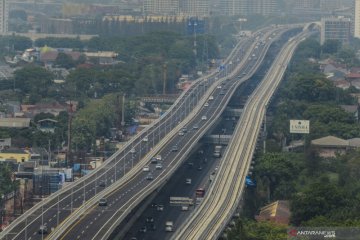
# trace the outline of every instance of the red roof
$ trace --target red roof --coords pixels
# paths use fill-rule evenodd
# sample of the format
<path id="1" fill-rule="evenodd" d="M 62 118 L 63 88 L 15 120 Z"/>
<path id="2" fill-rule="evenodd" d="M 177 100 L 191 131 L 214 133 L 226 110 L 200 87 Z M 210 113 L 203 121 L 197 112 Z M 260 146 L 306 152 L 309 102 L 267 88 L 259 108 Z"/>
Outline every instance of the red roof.
<path id="1" fill-rule="evenodd" d="M 350 73 L 346 75 L 346 78 L 351 78 L 356 79 L 360 78 L 360 73 Z"/>

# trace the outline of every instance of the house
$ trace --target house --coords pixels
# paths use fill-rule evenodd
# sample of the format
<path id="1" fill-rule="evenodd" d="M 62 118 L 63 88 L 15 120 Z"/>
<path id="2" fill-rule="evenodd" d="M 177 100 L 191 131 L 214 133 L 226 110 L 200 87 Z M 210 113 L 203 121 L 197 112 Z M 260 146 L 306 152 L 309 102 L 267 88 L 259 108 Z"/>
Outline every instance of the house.
<path id="1" fill-rule="evenodd" d="M 348 139 L 350 149 L 351 148 L 360 148 L 360 138 L 351 138 L 353 139 Z"/>
<path id="2" fill-rule="evenodd" d="M 42 119 L 37 122 L 38 128 L 40 131 L 45 132 L 54 133 L 56 125 L 58 121 L 57 121 L 53 119 Z"/>
<path id="3" fill-rule="evenodd" d="M 28 128 L 30 125 L 30 118 L 0 118 L 0 127 L 15 128 Z"/>
<path id="4" fill-rule="evenodd" d="M 290 211 L 289 202 L 284 200 L 281 200 L 274 202 L 261 208 L 260 211 L 259 215 L 255 216 L 256 221 L 270 221 L 279 224 L 283 224 L 288 225 L 290 221 Z"/>
<path id="5" fill-rule="evenodd" d="M 332 136 L 327 136 L 322 138 L 316 139 L 311 141 L 311 145 L 318 149 L 319 155 L 319 156 L 327 158 L 331 157 L 335 157 L 339 154 L 341 155 L 346 153 L 350 146 L 349 145 L 349 141 L 339 138 Z"/>
<path id="6" fill-rule="evenodd" d="M 348 113 L 352 114 L 354 118 L 356 121 L 357 123 L 359 119 L 359 109 L 358 105 L 340 105 L 341 108 Z"/>
<path id="7" fill-rule="evenodd" d="M 87 59 L 91 62 L 95 62 L 101 65 L 111 65 L 116 63 L 116 60 L 115 60 L 118 55 L 117 53 L 110 51 L 101 51 L 97 52 L 85 52 L 85 55 Z"/>
<path id="8" fill-rule="evenodd" d="M 0 151 L 0 159 L 4 161 L 6 160 L 10 160 L 14 161 L 18 163 L 29 161 L 31 159 L 31 155 L 29 152 L 22 149 L 17 149 L 13 148 L 15 149 L 4 149 Z"/>
<path id="9" fill-rule="evenodd" d="M 54 115 L 55 116 L 57 116 L 61 113 L 59 112 L 68 111 L 68 107 L 67 105 L 63 105 L 56 102 L 52 102 L 54 103 L 41 103 L 34 105 L 21 105 L 21 109 L 25 116 L 29 117 L 33 117 L 38 114 L 41 113 L 50 113 Z"/>
<path id="10" fill-rule="evenodd" d="M 0 151 L 1 149 L 10 148 L 11 146 L 11 138 L 0 138 Z"/>

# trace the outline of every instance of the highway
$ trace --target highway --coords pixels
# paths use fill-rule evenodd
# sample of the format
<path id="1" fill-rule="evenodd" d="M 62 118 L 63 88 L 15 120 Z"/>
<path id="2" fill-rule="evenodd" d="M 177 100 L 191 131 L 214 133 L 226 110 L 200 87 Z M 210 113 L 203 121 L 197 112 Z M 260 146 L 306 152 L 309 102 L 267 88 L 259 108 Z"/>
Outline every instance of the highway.
<path id="1" fill-rule="evenodd" d="M 255 39 L 258 35 L 254 34 L 253 36 L 239 43 L 226 62 L 228 67 L 223 71 L 206 76 L 196 81 L 188 91 L 184 92 L 164 116 L 140 133 L 136 137 L 110 158 L 97 170 L 58 192 L 45 199 L 20 217 L 0 234 L 0 239 L 41 239 L 45 236 L 37 233 L 41 225 L 46 225 L 49 230 L 55 228 L 47 238 L 52 239 L 105 239 L 113 228 L 124 218 L 138 202 L 154 190 L 173 173 L 191 149 L 191 147 L 206 131 L 219 115 L 227 100 L 231 96 L 231 92 L 222 92 L 215 82 L 225 81 L 224 88 L 232 90 L 237 82 L 232 80 L 228 81 L 222 77 L 233 74 L 238 74 L 240 70 L 250 75 L 250 68 L 256 68 L 259 57 L 249 62 L 248 58 L 254 54 L 261 56 L 260 49 L 265 51 L 267 46 L 255 48 Z M 163 169 L 159 170 L 150 165 L 150 171 L 153 176 L 153 180 L 147 180 L 148 172 L 143 172 L 142 168 L 147 165 L 151 158 L 159 152 L 163 157 Z M 177 132 L 185 125 L 194 131 L 189 131 L 184 137 L 177 136 Z M 105 195 L 108 199 L 108 206 L 104 207 L 97 206 L 97 201 Z M 214 97 L 207 108 L 203 107 L 211 93 Z M 280 29 L 266 29 L 270 31 L 281 32 L 286 28 Z M 173 151 L 172 146 L 177 146 L 178 151 Z M 130 153 L 135 148 L 136 154 Z M 206 120 L 201 119 L 206 115 Z M 103 182 L 105 187 L 101 186 Z M 246 76 L 241 79 L 245 80 Z"/>
<path id="2" fill-rule="evenodd" d="M 250 74 L 255 71 L 262 59 L 261 58 L 266 52 L 268 44 L 258 44 L 257 48 L 254 46 L 248 56 L 260 56 L 251 60 L 246 59 L 241 69 L 234 73 L 237 77 L 223 79 L 222 83 L 216 84 L 214 90 L 210 93 L 214 100 L 210 100 L 210 95 L 203 99 L 204 104 L 196 109 L 193 117 L 186 123 L 187 133 L 183 136 L 178 136 L 177 131 L 185 125 L 180 124 L 172 138 L 168 139 L 161 149 L 154 156 L 158 154 L 162 155 L 162 162 L 163 170 L 155 169 L 155 166 L 148 162 L 144 164 L 149 166 L 150 172 L 137 171 L 135 175 L 125 184 L 112 191 L 105 195 L 109 203 L 108 206 L 99 206 L 95 204 L 78 219 L 74 218 L 70 221 L 65 221 L 63 225 L 58 228 L 61 234 L 56 235 L 56 229 L 51 238 L 58 237 L 61 239 L 105 239 L 111 234 L 113 229 L 147 196 L 155 190 L 160 185 L 169 178 L 187 156 L 193 147 L 211 126 L 210 122 L 215 122 L 223 110 L 239 82 L 246 80 L 249 77 L 239 73 L 244 71 Z M 209 83 L 200 83 L 199 91 Z M 153 176 L 152 180 L 147 179 L 149 172 Z M 258 39 L 264 42 L 268 35 L 264 34 L 264 39 Z M 209 105 L 205 107 L 206 99 Z M 176 151 L 172 150 L 175 146 L 178 150 Z"/>
<path id="3" fill-rule="evenodd" d="M 266 107 L 282 79 L 283 75 L 296 47 L 307 35 L 306 30 L 288 42 L 279 54 L 264 79 L 251 96 L 248 101 L 243 111 L 242 117 L 237 125 L 232 139 L 226 151 L 221 163 L 219 171 L 212 185 L 197 211 L 179 228 L 172 239 L 217 239 L 225 228 L 240 201 L 245 183 L 245 178 L 248 172 L 264 117 L 266 111 Z"/>

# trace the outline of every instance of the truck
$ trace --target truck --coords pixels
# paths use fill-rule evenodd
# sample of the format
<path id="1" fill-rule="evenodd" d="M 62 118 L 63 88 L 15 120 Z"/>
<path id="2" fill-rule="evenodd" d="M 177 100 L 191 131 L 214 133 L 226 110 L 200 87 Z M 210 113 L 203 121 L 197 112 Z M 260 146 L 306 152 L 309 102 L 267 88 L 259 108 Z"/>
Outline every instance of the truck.
<path id="1" fill-rule="evenodd" d="M 213 156 L 218 158 L 221 157 L 221 153 L 222 147 L 221 145 L 217 145 L 217 147 L 216 145 L 214 151 Z"/>
<path id="2" fill-rule="evenodd" d="M 165 231 L 168 232 L 172 232 L 174 229 L 173 222 L 171 221 L 166 221 L 165 224 Z"/>

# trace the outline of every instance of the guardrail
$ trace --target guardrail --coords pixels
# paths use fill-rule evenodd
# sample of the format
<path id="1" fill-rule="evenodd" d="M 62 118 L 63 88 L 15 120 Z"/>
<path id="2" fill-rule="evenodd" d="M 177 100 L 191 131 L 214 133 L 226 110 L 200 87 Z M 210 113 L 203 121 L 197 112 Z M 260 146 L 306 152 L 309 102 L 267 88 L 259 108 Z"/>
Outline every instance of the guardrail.
<path id="1" fill-rule="evenodd" d="M 197 113 L 200 108 L 205 102 L 212 92 L 215 90 L 216 86 L 214 83 L 211 88 L 209 88 L 202 98 L 197 106 L 187 118 L 179 125 L 168 134 L 151 152 L 145 159 L 148 157 L 148 160 L 158 152 L 162 148 L 164 144 L 161 142 L 167 142 L 168 140 L 176 135 L 178 131 L 194 117 L 195 117 Z M 94 197 L 88 201 L 88 203 L 79 209 L 79 211 L 74 214 L 69 218 L 64 221 L 59 228 L 55 229 L 49 236 L 50 239 L 60 237 L 63 232 L 69 227 L 79 218 L 81 214 L 85 213 L 87 209 L 96 204 L 100 197 Z M 101 194 L 105 195 L 109 194 L 114 191 L 123 184 L 126 180 L 118 182 L 117 184 L 111 186 L 111 188 Z M 145 196 L 153 190 L 156 189 L 161 182 L 157 184 L 153 181 L 151 188 L 147 188 Z M 142 164 L 138 164 L 135 172 L 140 171 L 143 166 L 148 162 L 143 160 Z M 134 206 L 143 199 L 138 197 L 131 201 L 133 206 Z M 244 59 L 241 63 L 241 67 L 245 63 L 245 59 L 250 56 L 250 50 Z M 107 234 L 111 234 L 112 227 L 107 232 Z M 227 78 L 225 77 L 221 79 L 220 78 L 219 83 Z M 123 220 L 120 217 L 116 222 Z M 129 210 L 130 209 L 126 209 L 124 213 Z M 253 43 L 252 48 L 254 47 L 255 43 Z M 168 173 L 172 175 L 172 171 Z M 164 178 L 168 178 L 167 174 Z M 127 214 L 123 214 L 124 218 Z M 113 224 L 114 228 L 117 226 Z M 105 235 L 102 236 L 105 237 Z"/>
<path id="2" fill-rule="evenodd" d="M 218 222 L 221 222 L 220 227 L 213 224 L 208 224 L 212 221 L 217 221 L 218 217 L 214 217 L 215 213 L 209 217 L 203 217 L 198 211 L 191 216 L 191 221 L 189 221 L 179 229 L 178 233 L 181 232 L 174 239 L 183 239 L 192 238 L 196 236 L 196 238 L 200 236 L 207 239 L 217 238 L 226 225 L 231 216 L 228 212 L 233 212 L 238 205 L 233 204 L 230 210 L 223 214 L 221 220 Z M 245 165 L 241 165 L 240 176 L 244 176 L 240 180 L 235 186 L 241 186 L 240 193 L 241 193 L 244 185 L 244 181 L 245 177 L 250 165 L 251 157 L 247 159 Z M 261 115 L 257 118 L 258 126 L 261 124 L 265 111 L 264 105 L 265 107 L 273 92 L 266 91 L 267 98 L 261 98 L 261 102 L 260 105 L 264 106 L 260 112 L 257 112 Z M 260 87 L 258 87 L 249 99 L 244 111 L 245 112 L 249 110 L 254 111 L 254 109 L 258 109 L 258 107 L 253 106 L 249 109 L 249 104 L 255 101 L 254 95 L 256 97 Z M 191 229 L 194 225 L 193 222 L 197 221 L 197 217 L 199 215 L 197 224 L 204 228 L 202 229 L 194 229 L 194 231 L 197 230 L 196 235 L 186 235 L 185 232 L 186 230 L 193 231 L 188 228 L 191 224 Z M 238 124 L 235 131 L 236 139 L 238 139 L 240 130 L 244 128 L 244 121 L 245 121 L 242 117 L 241 120 Z M 225 153 L 225 158 L 229 158 L 230 153 L 234 152 L 236 147 L 233 141 L 232 141 Z M 255 148 L 254 144 L 247 140 L 247 146 L 243 147 L 252 153 L 246 156 L 251 156 Z M 229 194 L 233 199 L 236 198 L 236 204 L 240 200 L 241 194 L 238 194 L 238 193 L 233 186 L 232 191 L 234 191 L 233 195 Z M 214 193 L 216 184 L 222 176 L 218 174 L 215 179 L 213 184 L 209 191 L 209 192 Z M 295 47 L 286 55 L 289 62 L 290 57 L 294 51 Z M 209 197 L 213 197 L 211 193 L 211 195 L 207 195 L 203 202 L 211 202 Z M 285 70 L 283 70 L 283 73 L 276 76 L 279 83 Z M 212 220 L 208 220 L 206 225 L 205 223 L 201 225 L 200 223 L 203 219 L 214 219 Z M 238 158 L 242 159 L 244 157 L 236 155 L 236 161 L 234 158 L 232 162 L 236 162 Z M 202 204 L 200 210 L 205 208 L 205 206 L 210 207 L 211 205 Z M 259 126 L 253 136 L 257 136 L 260 128 Z M 222 171 L 224 167 L 224 161 L 220 167 L 219 171 Z M 274 92 L 277 86 L 272 86 Z M 278 64 L 279 60 L 278 60 L 273 64 Z M 272 73 L 269 71 L 267 75 L 268 76 Z M 202 231 L 206 236 L 201 235 Z M 220 210 L 225 212 L 225 209 Z M 284 53 L 285 49 L 281 52 Z M 217 202 L 216 204 L 222 205 Z M 232 204 L 235 201 L 231 201 Z M 247 147 L 250 145 L 250 148 Z"/>

